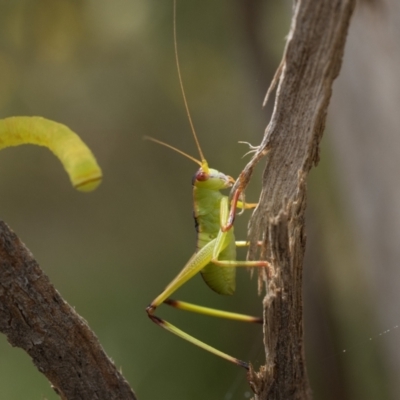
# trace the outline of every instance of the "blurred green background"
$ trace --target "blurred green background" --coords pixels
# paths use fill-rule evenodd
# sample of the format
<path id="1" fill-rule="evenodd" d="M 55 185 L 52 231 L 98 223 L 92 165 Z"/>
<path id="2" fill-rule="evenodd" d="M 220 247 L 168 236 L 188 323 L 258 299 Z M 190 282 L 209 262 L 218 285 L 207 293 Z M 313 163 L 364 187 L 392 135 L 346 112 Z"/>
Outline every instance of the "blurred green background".
<path id="1" fill-rule="evenodd" d="M 99 190 L 87 195 L 74 191 L 56 158 L 43 148 L 31 146 L 3 150 L 0 157 L 1 216 L 24 241 L 64 298 L 85 318 L 140 399 L 243 399 L 251 397 L 244 371 L 193 346 L 154 326 L 143 311 L 194 253 L 195 235 L 192 217 L 191 178 L 197 166 L 173 152 L 142 139 L 145 134 L 161 139 L 197 157 L 178 83 L 173 47 L 172 24 L 172 1 L 146 0 L 18 0 L 0 3 L 0 116 L 39 115 L 65 124 L 78 133 L 94 152 L 105 175 Z M 248 148 L 238 144 L 239 140 L 259 144 L 269 116 L 269 110 L 261 110 L 261 102 L 282 53 L 291 18 L 291 2 L 269 1 L 178 1 L 178 42 L 183 79 L 194 122 L 204 152 L 211 166 L 236 177 L 247 161 L 241 158 Z M 370 309 L 359 261 L 343 211 L 334 169 L 335 157 L 329 142 L 324 143 L 320 168 L 312 173 L 310 184 L 309 248 L 306 278 L 306 311 L 307 356 L 315 399 L 389 399 L 390 384 L 385 372 L 385 357 L 380 348 L 381 338 L 369 343 L 370 329 L 379 332 Z M 158 314 L 220 349 L 260 366 L 264 362 L 261 327 L 221 321 L 160 307 Z M 10 347 L 3 336 L 0 341 L 0 399 L 58 399 L 24 352 Z M 175 297 L 208 306 L 259 315 L 262 305 L 256 291 L 256 279 L 251 280 L 247 271 L 238 271 L 238 292 L 230 298 L 216 295 L 197 277 L 183 287 Z M 246 197 L 255 202 L 260 188 L 261 164 Z M 248 215 L 237 218 L 237 237 L 245 238 Z M 357 348 L 342 354 L 348 344 L 356 344 Z M 348 287 L 349 277 L 359 284 Z"/>

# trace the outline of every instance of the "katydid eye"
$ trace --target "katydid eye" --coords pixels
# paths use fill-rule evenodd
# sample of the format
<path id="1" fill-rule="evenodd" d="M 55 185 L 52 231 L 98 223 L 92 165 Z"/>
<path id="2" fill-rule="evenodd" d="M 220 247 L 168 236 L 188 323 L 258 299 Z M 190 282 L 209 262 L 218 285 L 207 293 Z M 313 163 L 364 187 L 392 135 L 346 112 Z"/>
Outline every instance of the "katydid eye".
<path id="1" fill-rule="evenodd" d="M 203 171 L 200 171 L 196 173 L 195 177 L 197 181 L 205 181 L 209 179 L 209 174 L 207 174 L 207 173 Z"/>

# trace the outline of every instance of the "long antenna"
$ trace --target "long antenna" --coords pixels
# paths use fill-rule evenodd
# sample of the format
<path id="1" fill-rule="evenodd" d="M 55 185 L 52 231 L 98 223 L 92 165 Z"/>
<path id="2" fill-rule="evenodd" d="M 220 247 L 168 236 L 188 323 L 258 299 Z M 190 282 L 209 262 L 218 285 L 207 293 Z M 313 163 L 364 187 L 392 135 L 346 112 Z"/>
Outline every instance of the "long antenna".
<path id="1" fill-rule="evenodd" d="M 143 139 L 151 141 L 166 147 L 173 150 L 182 155 L 188 158 L 196 163 L 202 167 L 203 167 L 203 163 L 195 158 L 186 153 L 179 149 L 173 146 L 154 138 L 149 136 L 144 136 Z"/>
<path id="2" fill-rule="evenodd" d="M 181 74 L 178 53 L 177 43 L 176 20 L 176 0 L 174 0 L 173 5 L 173 24 L 174 40 L 174 44 L 175 56 L 179 81 L 188 118 L 196 145 L 198 149 L 201 160 L 202 167 L 204 172 L 208 173 L 208 164 L 203 154 L 196 134 L 192 120 L 186 97 L 185 93 L 182 79 Z"/>

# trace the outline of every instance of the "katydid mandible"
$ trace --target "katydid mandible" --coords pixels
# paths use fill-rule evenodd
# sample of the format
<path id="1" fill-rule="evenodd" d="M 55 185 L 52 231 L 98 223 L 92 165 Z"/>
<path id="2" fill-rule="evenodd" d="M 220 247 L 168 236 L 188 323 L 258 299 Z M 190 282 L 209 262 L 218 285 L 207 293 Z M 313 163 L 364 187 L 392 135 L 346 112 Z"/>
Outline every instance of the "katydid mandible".
<path id="1" fill-rule="evenodd" d="M 180 337 L 210 352 L 247 369 L 250 367 L 247 363 L 229 355 L 205 343 L 186 333 L 164 320 L 154 315 L 156 308 L 163 303 L 179 309 L 200 313 L 212 316 L 249 322 L 262 323 L 262 319 L 250 316 L 213 309 L 175 300 L 169 298 L 176 290 L 195 275 L 200 272 L 207 285 L 217 293 L 231 296 L 235 290 L 235 283 L 236 267 L 271 267 L 267 261 L 236 261 L 236 248 L 249 245 L 244 241 L 235 241 L 233 225 L 237 208 L 253 208 L 255 204 L 247 204 L 241 201 L 241 186 L 234 192 L 230 203 L 228 196 L 224 196 L 219 190 L 230 188 L 236 182 L 233 178 L 209 167 L 203 154 L 194 128 L 185 94 L 180 71 L 177 47 L 176 20 L 176 0 L 174 0 L 173 18 L 175 55 L 179 80 L 187 115 L 201 160 L 199 160 L 170 145 L 153 138 L 145 137 L 147 139 L 169 148 L 196 162 L 200 167 L 193 177 L 194 216 L 197 235 L 197 242 L 196 251 L 176 277 L 169 284 L 163 292 L 150 303 L 146 310 L 150 319 L 158 325 Z"/>

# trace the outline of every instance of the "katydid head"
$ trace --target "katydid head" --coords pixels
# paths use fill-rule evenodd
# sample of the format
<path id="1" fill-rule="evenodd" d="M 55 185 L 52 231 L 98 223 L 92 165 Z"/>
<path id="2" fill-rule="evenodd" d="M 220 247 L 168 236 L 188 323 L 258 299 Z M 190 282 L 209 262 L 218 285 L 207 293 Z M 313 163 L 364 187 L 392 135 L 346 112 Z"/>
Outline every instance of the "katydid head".
<path id="1" fill-rule="evenodd" d="M 206 188 L 212 190 L 220 190 L 232 187 L 235 182 L 233 178 L 218 171 L 209 167 L 207 161 L 203 158 L 201 161 L 195 158 L 179 149 L 164 142 L 158 140 L 151 137 L 145 136 L 144 139 L 149 140 L 161 145 L 169 148 L 190 159 L 199 165 L 200 167 L 194 176 L 192 182 L 193 186 L 200 188 Z"/>
<path id="2" fill-rule="evenodd" d="M 193 178 L 192 182 L 194 187 L 201 188 L 212 190 L 220 190 L 232 187 L 235 181 L 233 178 L 223 173 L 211 168 L 207 167 L 208 171 L 206 173 L 202 166 L 196 173 Z"/>

